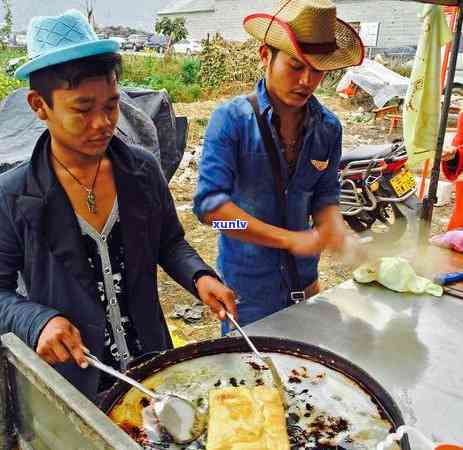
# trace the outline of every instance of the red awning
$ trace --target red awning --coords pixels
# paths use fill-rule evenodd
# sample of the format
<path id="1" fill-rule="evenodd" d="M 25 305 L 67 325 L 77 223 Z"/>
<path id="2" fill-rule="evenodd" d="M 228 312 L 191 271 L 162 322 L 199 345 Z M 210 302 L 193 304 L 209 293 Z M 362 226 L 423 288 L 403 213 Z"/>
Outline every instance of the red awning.
<path id="1" fill-rule="evenodd" d="M 460 2 L 457 0 L 411 0 L 423 3 L 429 3 L 446 6 L 459 6 Z M 409 0 L 401 0 L 404 1 L 411 1 Z"/>

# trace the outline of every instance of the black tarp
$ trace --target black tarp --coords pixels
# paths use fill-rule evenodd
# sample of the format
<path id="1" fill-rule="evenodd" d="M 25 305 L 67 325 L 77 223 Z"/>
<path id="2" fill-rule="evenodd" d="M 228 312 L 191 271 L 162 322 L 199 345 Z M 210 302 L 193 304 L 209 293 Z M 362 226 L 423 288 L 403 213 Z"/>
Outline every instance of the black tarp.
<path id="1" fill-rule="evenodd" d="M 165 91 L 158 91 L 123 88 L 121 94 L 120 109 L 121 113 L 115 134 L 125 142 L 140 145 L 155 155 L 160 162 L 167 179 L 171 179 L 182 159 L 186 141 L 186 135 L 187 127 L 185 118 L 176 118 L 170 99 Z M 28 159 L 40 134 L 45 130 L 45 124 L 37 118 L 26 101 L 27 88 L 23 88 L 14 92 L 0 103 L 0 172 L 4 171 L 18 163 Z"/>

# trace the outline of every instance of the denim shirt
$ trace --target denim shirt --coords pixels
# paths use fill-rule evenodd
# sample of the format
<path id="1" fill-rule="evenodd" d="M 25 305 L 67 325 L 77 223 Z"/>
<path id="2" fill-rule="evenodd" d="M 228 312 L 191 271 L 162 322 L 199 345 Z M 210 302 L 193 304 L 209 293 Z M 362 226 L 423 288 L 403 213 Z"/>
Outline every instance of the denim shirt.
<path id="1" fill-rule="evenodd" d="M 264 112 L 279 150 L 280 162 L 287 200 L 286 224 L 282 223 L 282 216 L 269 158 L 263 143 L 252 107 L 244 96 L 237 97 L 219 107 L 212 115 L 206 132 L 196 195 L 194 199 L 194 212 L 201 221 L 207 213 L 230 201 L 254 217 L 269 224 L 294 230 L 306 230 L 311 228 L 311 215 L 330 205 L 338 204 L 340 188 L 337 174 L 341 153 L 342 128 L 339 120 L 312 96 L 308 101 L 304 127 L 305 133 L 294 174 L 290 178 L 288 167 L 277 132 L 272 124 L 274 111 L 263 79 L 257 84 L 257 94 L 260 111 Z M 242 242 L 222 234 L 219 237 L 219 253 L 217 265 L 227 285 L 234 289 L 241 298 L 238 310 L 243 325 L 286 307 L 291 278 L 289 274 L 284 254 L 281 250 Z M 309 285 L 318 278 L 318 257 L 295 257 L 302 286 Z M 329 162 L 325 170 L 318 170 L 312 161 Z"/>

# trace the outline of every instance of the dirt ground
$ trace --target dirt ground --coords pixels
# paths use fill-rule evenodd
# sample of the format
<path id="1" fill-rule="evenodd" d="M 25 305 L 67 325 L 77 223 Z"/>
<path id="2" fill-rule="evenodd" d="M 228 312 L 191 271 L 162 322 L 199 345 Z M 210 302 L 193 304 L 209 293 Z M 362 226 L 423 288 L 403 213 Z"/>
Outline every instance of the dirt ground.
<path id="1" fill-rule="evenodd" d="M 386 119 L 375 121 L 370 111 L 372 105 L 363 99 L 359 101 L 346 100 L 336 96 L 328 96 L 320 95 L 320 101 L 338 115 L 344 126 L 343 149 L 347 151 L 360 144 L 380 144 L 401 137 L 402 131 L 400 126 L 389 135 L 390 122 Z M 187 239 L 208 264 L 214 266 L 217 253 L 217 233 L 207 226 L 202 225 L 192 213 L 191 206 L 196 184 L 196 163 L 193 159 L 189 166 L 187 175 L 181 168 L 177 173 L 170 184 L 176 203 L 180 219 L 185 229 Z M 159 278 L 159 286 L 161 302 L 168 321 L 175 345 L 217 337 L 220 335 L 219 322 L 206 311 L 203 319 L 193 324 L 187 324 L 181 319 L 169 319 L 176 305 L 191 305 L 195 303 L 195 299 L 173 281 L 160 269 Z M 189 117 L 190 129 L 187 152 L 194 151 L 200 144 L 210 115 L 217 105 L 226 99 L 211 101 L 175 105 L 176 115 L 185 115 Z M 340 264 L 338 259 L 328 254 L 323 254 L 319 268 L 322 289 L 328 289 L 352 277 L 352 268 Z M 452 210 L 452 205 L 435 208 L 431 234 L 436 234 L 444 230 Z M 413 235 L 407 238 L 413 240 Z"/>

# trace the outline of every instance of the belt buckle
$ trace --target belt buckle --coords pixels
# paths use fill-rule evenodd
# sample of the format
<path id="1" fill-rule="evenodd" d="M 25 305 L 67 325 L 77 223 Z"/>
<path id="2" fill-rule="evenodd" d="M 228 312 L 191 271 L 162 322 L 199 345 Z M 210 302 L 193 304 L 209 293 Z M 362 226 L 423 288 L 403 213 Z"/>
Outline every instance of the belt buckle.
<path id="1" fill-rule="evenodd" d="M 293 291 L 290 293 L 290 297 L 292 301 L 296 304 L 301 302 L 302 301 L 306 300 L 306 296 L 305 291 Z"/>

